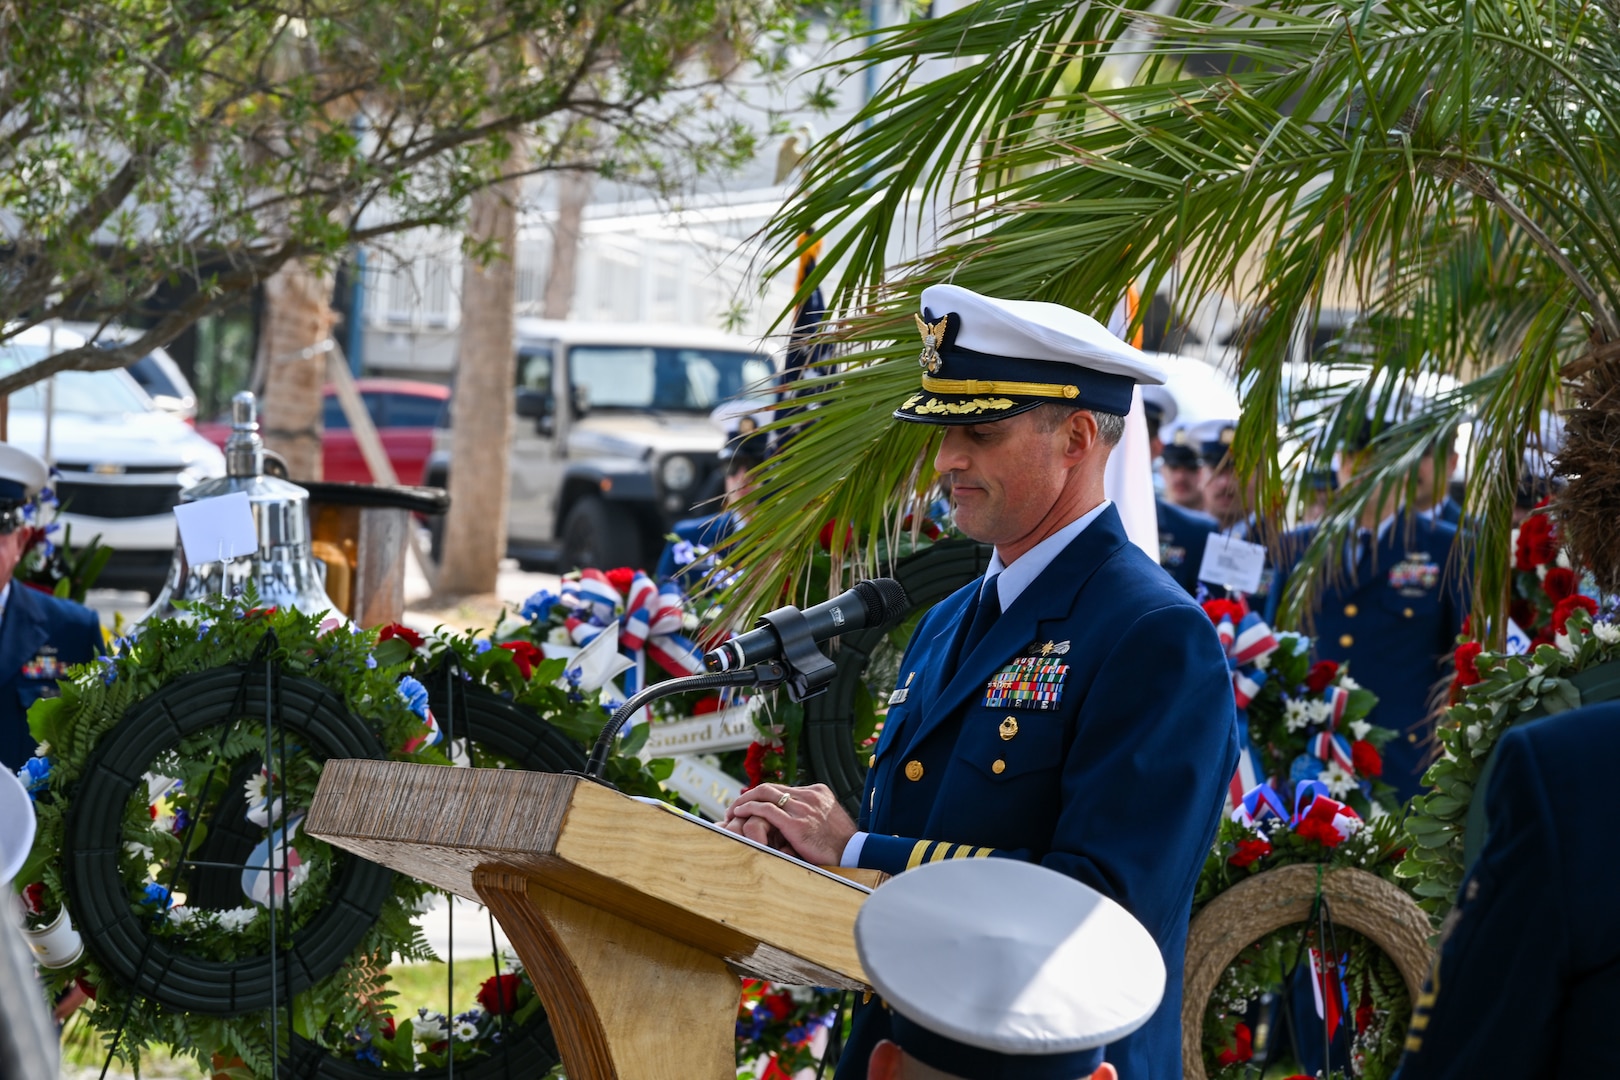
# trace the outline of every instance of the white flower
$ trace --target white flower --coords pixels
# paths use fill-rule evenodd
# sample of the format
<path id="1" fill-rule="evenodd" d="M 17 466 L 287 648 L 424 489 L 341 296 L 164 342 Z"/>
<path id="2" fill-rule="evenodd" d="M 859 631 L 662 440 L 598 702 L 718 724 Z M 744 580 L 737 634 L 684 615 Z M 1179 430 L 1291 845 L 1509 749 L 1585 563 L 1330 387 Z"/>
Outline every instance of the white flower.
<path id="1" fill-rule="evenodd" d="M 1370 732 L 1372 725 L 1368 722 L 1364 720 L 1356 720 L 1350 722 L 1349 727 L 1353 740 L 1359 741 L 1365 739 Z"/>
<path id="2" fill-rule="evenodd" d="M 1285 702 L 1284 711 L 1285 724 L 1287 732 L 1294 732 L 1302 729 L 1307 726 L 1311 719 L 1307 703 L 1297 699 L 1291 699 Z"/>
<path id="3" fill-rule="evenodd" d="M 1360 684 L 1341 668 L 1337 682 L 1340 689 L 1348 692 L 1360 689 Z"/>
<path id="4" fill-rule="evenodd" d="M 1341 799 L 1357 789 L 1357 783 L 1355 777 L 1350 773 L 1346 771 L 1336 762 L 1332 762 L 1319 774 L 1317 779 L 1325 785 L 1333 796 Z"/>
<path id="5" fill-rule="evenodd" d="M 472 1022 L 465 1020 L 455 1022 L 453 1031 L 455 1039 L 462 1042 L 468 1042 L 476 1039 L 478 1035 L 477 1025 Z"/>
<path id="6" fill-rule="evenodd" d="M 558 627 L 552 628 L 546 639 L 546 644 L 565 646 L 570 646 L 573 644 L 568 630 L 564 627 Z"/>
<path id="7" fill-rule="evenodd" d="M 1307 702 L 1307 708 L 1312 722 L 1323 724 L 1332 719 L 1333 707 L 1325 700 L 1316 699 Z"/>
<path id="8" fill-rule="evenodd" d="M 1463 732 L 1466 740 L 1470 748 L 1476 746 L 1482 735 L 1482 727 L 1478 722 L 1467 725 Z"/>
<path id="9" fill-rule="evenodd" d="M 1567 551 L 1560 547 L 1555 561 L 1555 565 L 1567 569 L 1573 569 L 1573 565 Z"/>
<path id="10" fill-rule="evenodd" d="M 1252 661 L 1254 667 L 1259 670 L 1264 670 L 1268 669 L 1271 663 L 1271 656 L 1268 652 L 1257 657 Z"/>
<path id="11" fill-rule="evenodd" d="M 258 917 L 259 909 L 255 907 L 248 907 L 244 906 L 219 912 L 216 916 L 216 922 L 220 929 L 232 932 L 240 931 L 250 924 Z"/>
<path id="12" fill-rule="evenodd" d="M 448 1036 L 448 1020 L 442 1013 L 432 1012 L 423 1007 L 418 1009 L 418 1015 L 413 1026 L 414 1037 L 418 1041 L 429 1044 L 444 1041 Z"/>
<path id="13" fill-rule="evenodd" d="M 1554 644 L 1561 654 L 1570 659 L 1574 659 L 1579 655 L 1580 646 L 1574 643 L 1568 633 L 1560 633 L 1555 635 Z"/>
<path id="14" fill-rule="evenodd" d="M 1388 811 L 1380 804 L 1376 801 L 1371 801 L 1367 821 L 1374 822 L 1388 815 Z"/>
<path id="15" fill-rule="evenodd" d="M 131 841 L 125 841 L 124 850 L 126 854 L 140 859 L 143 864 L 150 864 L 154 858 L 153 846 L 143 843 Z"/>
<path id="16" fill-rule="evenodd" d="M 1592 631 L 1600 643 L 1611 646 L 1620 643 L 1620 627 L 1611 622 L 1597 622 L 1592 625 Z"/>

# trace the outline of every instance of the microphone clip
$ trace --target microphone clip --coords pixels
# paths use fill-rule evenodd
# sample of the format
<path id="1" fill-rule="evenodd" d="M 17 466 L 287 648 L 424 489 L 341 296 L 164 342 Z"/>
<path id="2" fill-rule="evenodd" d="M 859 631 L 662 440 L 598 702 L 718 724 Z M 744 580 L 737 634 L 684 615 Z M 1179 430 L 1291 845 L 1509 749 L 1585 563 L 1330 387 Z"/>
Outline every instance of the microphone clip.
<path id="1" fill-rule="evenodd" d="M 758 622 L 771 626 L 781 645 L 781 662 L 788 671 L 784 684 L 790 699 L 799 702 L 824 692 L 837 674 L 837 667 L 817 646 L 806 617 L 797 607 L 786 606 L 762 615 Z"/>

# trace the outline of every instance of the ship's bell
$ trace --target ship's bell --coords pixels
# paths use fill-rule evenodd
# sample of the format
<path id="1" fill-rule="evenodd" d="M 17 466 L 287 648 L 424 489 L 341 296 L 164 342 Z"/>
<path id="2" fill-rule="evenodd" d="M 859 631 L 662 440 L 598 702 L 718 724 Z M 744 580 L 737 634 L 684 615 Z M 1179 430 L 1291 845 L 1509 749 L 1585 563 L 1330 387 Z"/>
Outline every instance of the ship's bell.
<path id="1" fill-rule="evenodd" d="M 176 547 L 166 584 L 141 621 L 154 617 L 172 617 L 180 613 L 176 601 L 194 601 L 216 596 L 241 596 L 250 580 L 256 589 L 260 607 L 291 607 L 309 614 L 342 613 L 326 594 L 320 565 L 311 553 L 308 491 L 294 483 L 264 474 L 265 453 L 256 418 L 256 400 L 250 391 L 232 397 L 232 431 L 225 447 L 227 475 L 196 484 L 181 497 L 187 503 L 238 492 L 247 494 L 257 528 L 258 547 L 254 555 L 188 566 L 181 544 Z"/>

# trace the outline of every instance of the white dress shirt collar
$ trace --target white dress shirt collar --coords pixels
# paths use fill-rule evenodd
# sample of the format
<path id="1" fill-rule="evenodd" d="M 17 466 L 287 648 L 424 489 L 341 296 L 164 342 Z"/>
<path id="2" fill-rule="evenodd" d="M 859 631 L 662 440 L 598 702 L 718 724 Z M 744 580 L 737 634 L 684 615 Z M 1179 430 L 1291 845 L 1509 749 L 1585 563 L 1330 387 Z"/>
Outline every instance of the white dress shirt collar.
<path id="1" fill-rule="evenodd" d="M 999 549 L 993 554 L 984 579 L 996 575 L 996 589 L 1001 611 L 1006 612 L 1022 593 L 1050 564 L 1057 555 L 1063 550 L 1111 505 L 1111 500 L 1105 499 L 1094 508 L 1034 546 L 1009 564 L 1003 562 Z"/>

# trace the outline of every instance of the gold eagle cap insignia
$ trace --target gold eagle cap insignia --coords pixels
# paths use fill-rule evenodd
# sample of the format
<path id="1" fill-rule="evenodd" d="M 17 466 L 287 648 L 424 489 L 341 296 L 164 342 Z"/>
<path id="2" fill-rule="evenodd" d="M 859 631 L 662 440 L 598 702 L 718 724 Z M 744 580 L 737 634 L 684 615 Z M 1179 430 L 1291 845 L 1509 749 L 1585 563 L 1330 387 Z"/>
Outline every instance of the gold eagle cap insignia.
<path id="1" fill-rule="evenodd" d="M 932 324 L 928 323 L 919 315 L 914 315 L 924 347 L 919 356 L 919 365 L 927 373 L 931 375 L 938 373 L 942 365 L 939 349 L 943 343 L 949 315 Z"/>

